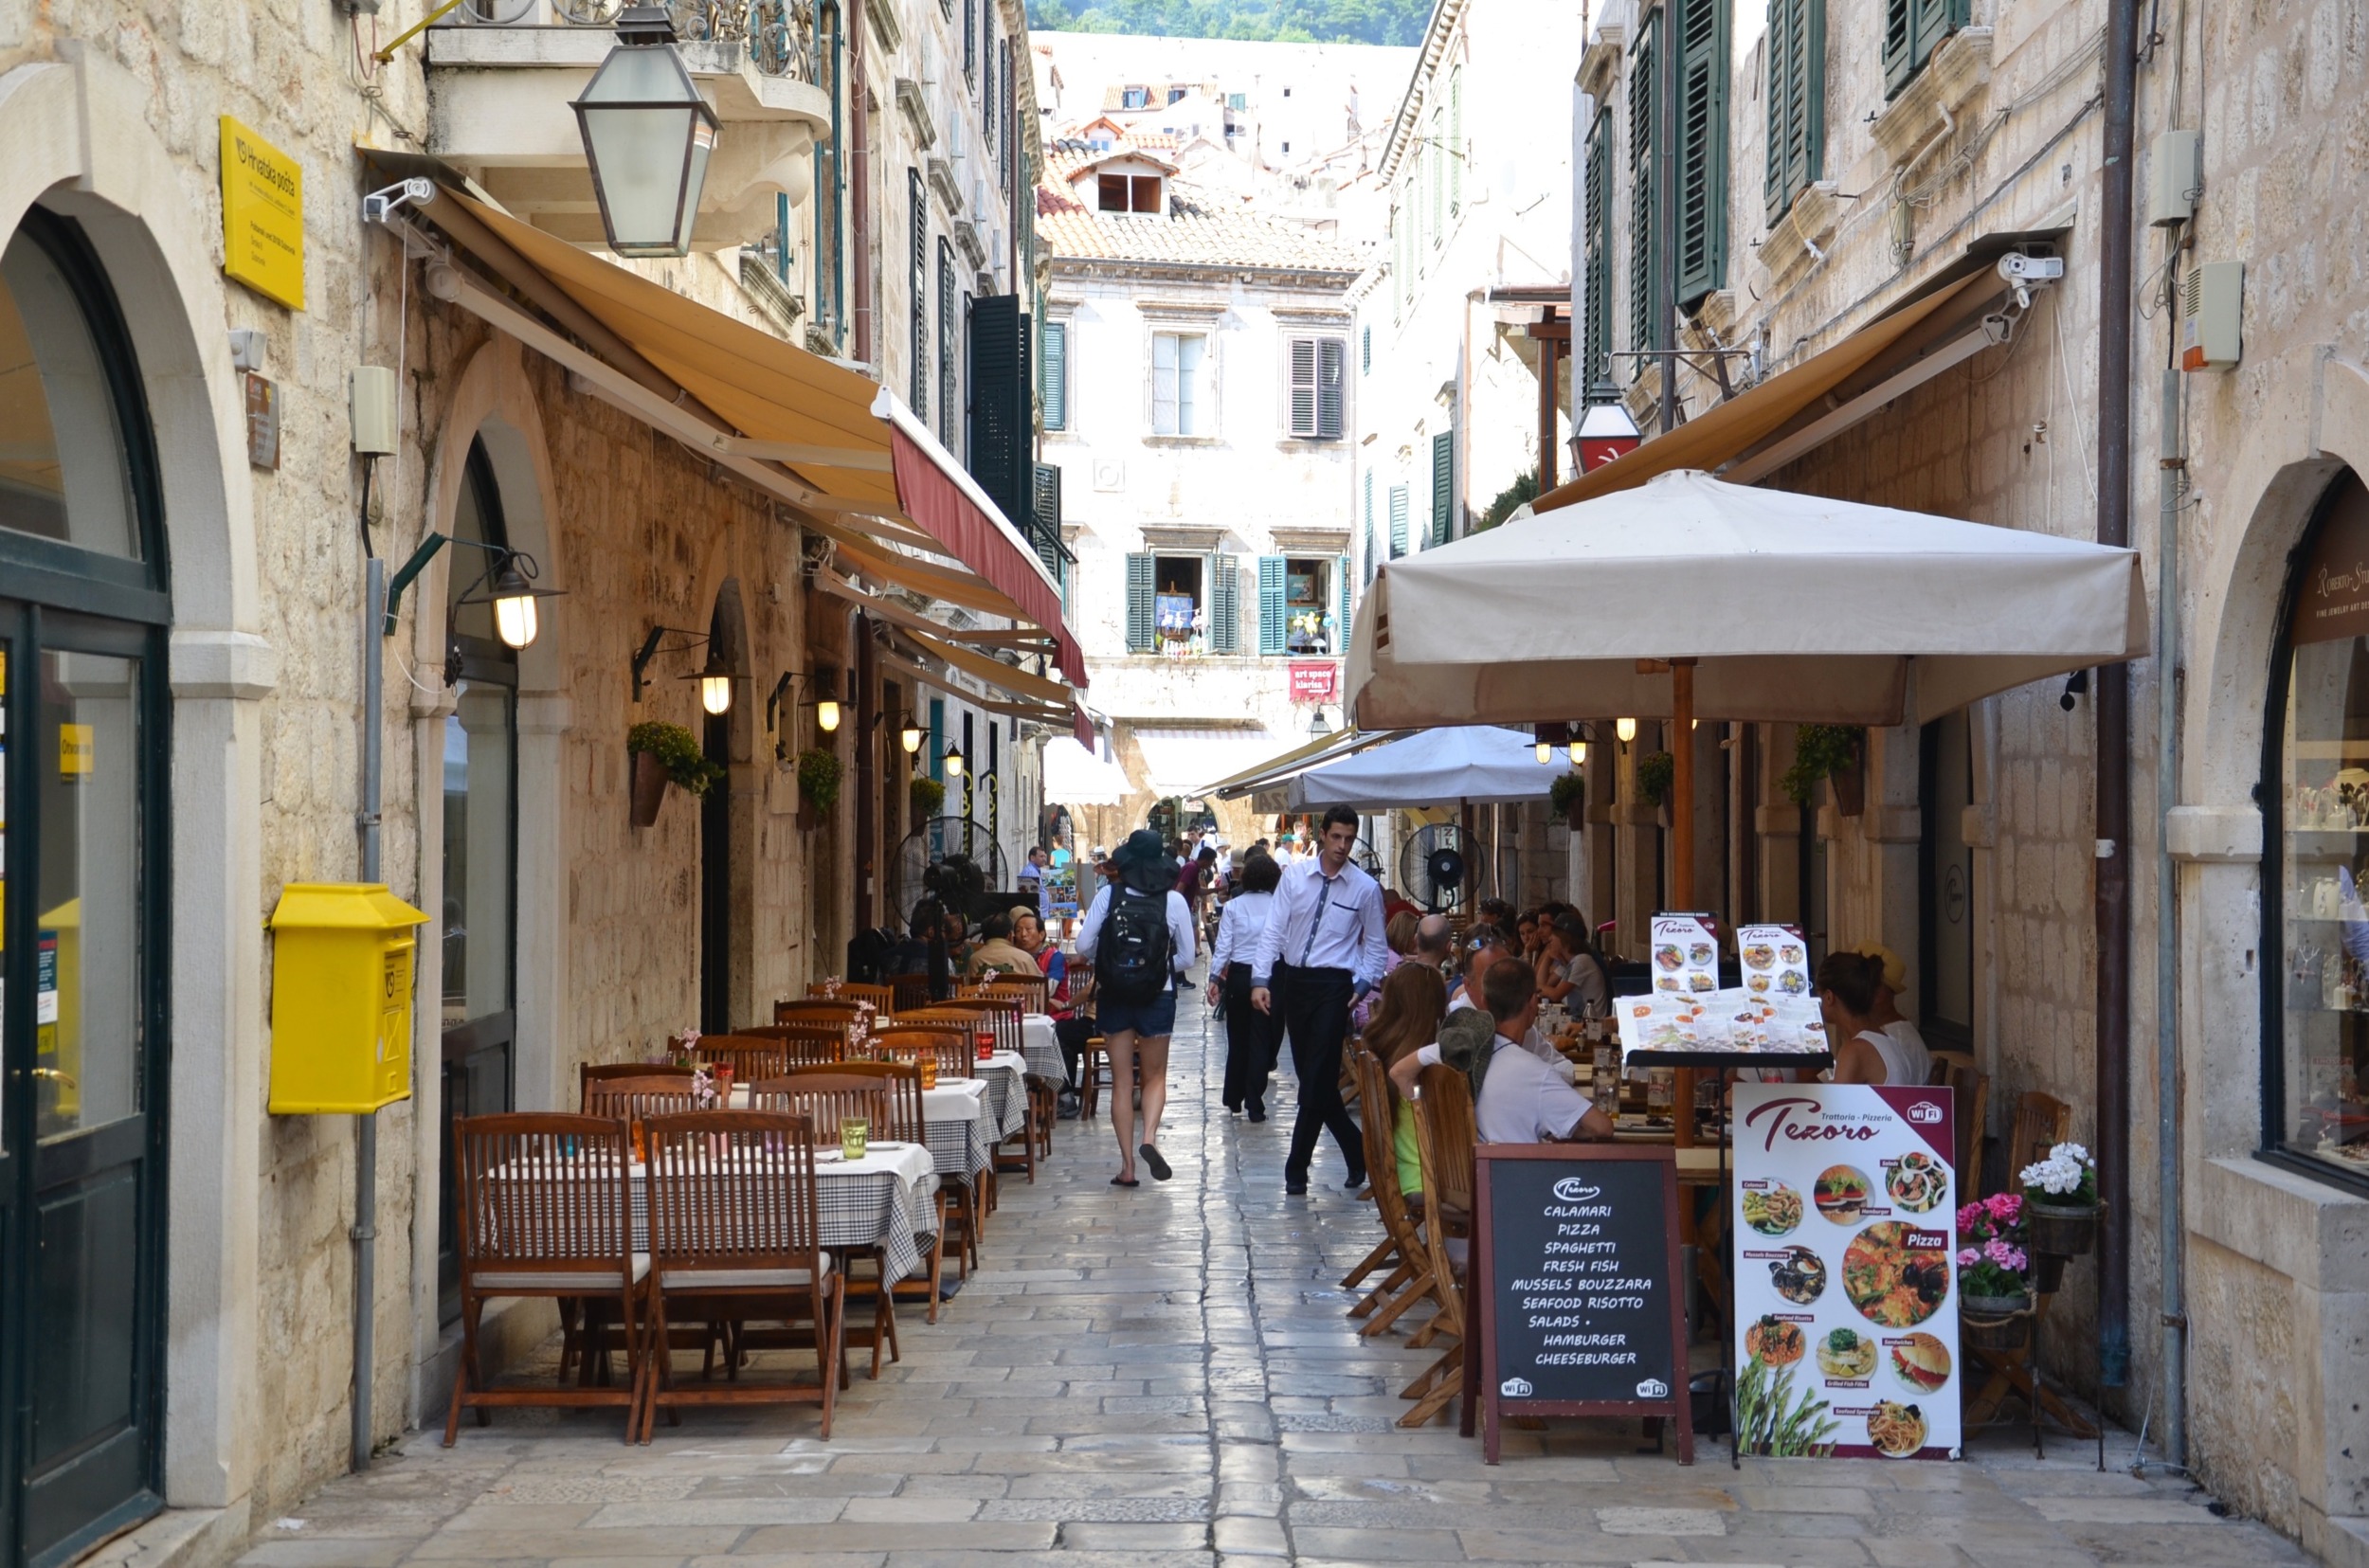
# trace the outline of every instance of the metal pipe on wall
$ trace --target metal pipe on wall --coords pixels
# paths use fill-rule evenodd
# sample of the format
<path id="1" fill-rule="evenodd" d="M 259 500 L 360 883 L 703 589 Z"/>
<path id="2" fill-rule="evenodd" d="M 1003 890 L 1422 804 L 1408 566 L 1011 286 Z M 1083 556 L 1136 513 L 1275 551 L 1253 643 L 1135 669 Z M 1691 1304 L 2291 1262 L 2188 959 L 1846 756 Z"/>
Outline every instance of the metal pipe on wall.
<path id="1" fill-rule="evenodd" d="M 2096 944 L 2095 1148 L 2101 1201 L 2099 1272 L 2099 1378 L 2103 1387 L 2119 1388 L 2126 1382 L 2129 1358 L 2129 1188 L 2128 1184 L 2130 924 L 2129 891 L 2129 680 L 2127 664 L 2115 663 L 2098 670 L 2094 717 L 2097 736 L 2095 934 Z M 2138 25 L 2137 0 L 2108 0 L 2105 49 L 2106 71 L 2099 284 L 2097 543 L 2124 548 L 2129 541 L 2134 219 L 2133 163 Z"/>
<path id="2" fill-rule="evenodd" d="M 2180 640 L 2179 550 L 2179 513 L 2185 460 L 2181 407 L 2181 372 L 2169 357 L 2161 372 L 2159 552 L 2157 855 L 2158 892 L 2156 953 L 2158 1166 L 2164 1408 L 2162 1441 L 2167 1463 L 2179 1468 L 2185 1464 L 2184 1358 L 2186 1323 L 2182 1251 L 2184 1224 L 2180 1190 L 2180 1144 L 2178 1005 L 2178 892 L 2168 838 L 2169 816 L 2179 800 L 2179 680 Z"/>
<path id="3" fill-rule="evenodd" d="M 372 1399 L 374 1378 L 374 1288 L 377 1133 L 375 1112 L 356 1117 L 355 1217 L 349 1234 L 354 1249 L 354 1279 L 351 1465 L 356 1472 L 370 1469 L 373 1445 Z M 383 651 L 381 631 L 387 594 L 386 562 L 373 554 L 367 560 L 365 612 L 361 631 L 363 685 L 361 803 L 356 820 L 360 841 L 360 881 L 376 884 L 381 876 Z"/>

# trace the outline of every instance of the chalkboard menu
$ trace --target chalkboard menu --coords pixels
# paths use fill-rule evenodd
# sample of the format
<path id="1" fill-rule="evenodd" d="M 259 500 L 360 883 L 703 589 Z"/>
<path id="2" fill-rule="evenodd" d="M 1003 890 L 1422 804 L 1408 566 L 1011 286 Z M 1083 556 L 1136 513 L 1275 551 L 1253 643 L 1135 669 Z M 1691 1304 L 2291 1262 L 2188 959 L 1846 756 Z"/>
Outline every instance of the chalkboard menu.
<path id="1" fill-rule="evenodd" d="M 1475 1246 L 1468 1313 L 1478 1325 L 1477 1381 L 1485 1460 L 1495 1464 L 1502 1415 L 1606 1415 L 1676 1417 L 1681 1462 L 1691 1464 L 1692 1438 L 1687 1389 L 1674 1151 L 1658 1145 L 1481 1144 L 1476 1149 Z"/>

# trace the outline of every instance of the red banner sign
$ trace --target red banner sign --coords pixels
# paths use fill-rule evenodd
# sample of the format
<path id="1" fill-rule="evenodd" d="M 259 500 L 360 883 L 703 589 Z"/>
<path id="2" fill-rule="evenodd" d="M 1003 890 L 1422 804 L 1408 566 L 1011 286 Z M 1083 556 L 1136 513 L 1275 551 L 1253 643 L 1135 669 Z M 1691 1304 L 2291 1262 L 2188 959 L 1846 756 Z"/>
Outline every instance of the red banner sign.
<path id="1" fill-rule="evenodd" d="M 1290 694 L 1293 702 L 1324 702 L 1337 700 L 1339 664 L 1331 661 L 1301 661 L 1289 665 Z"/>

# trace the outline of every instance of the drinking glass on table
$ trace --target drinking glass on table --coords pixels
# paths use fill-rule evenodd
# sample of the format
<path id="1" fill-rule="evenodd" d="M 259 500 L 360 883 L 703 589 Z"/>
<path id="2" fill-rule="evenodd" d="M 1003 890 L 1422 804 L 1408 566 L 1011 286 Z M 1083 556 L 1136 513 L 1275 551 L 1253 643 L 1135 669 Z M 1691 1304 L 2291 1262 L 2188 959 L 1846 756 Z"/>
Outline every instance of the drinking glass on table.
<path id="1" fill-rule="evenodd" d="M 843 1159 L 850 1162 L 863 1160 L 868 1146 L 869 1123 L 867 1118 L 846 1117 L 841 1121 L 841 1152 Z"/>
<path id="2" fill-rule="evenodd" d="M 925 1090 L 934 1089 L 937 1081 L 938 1068 L 936 1055 L 933 1052 L 920 1055 L 919 1062 L 921 1086 Z"/>

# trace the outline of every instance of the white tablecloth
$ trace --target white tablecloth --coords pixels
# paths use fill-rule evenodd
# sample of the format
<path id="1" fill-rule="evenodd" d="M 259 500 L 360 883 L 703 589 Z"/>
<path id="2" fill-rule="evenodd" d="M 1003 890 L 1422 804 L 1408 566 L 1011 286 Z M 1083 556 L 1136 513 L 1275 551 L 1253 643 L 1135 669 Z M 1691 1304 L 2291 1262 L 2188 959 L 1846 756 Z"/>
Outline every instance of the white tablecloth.
<path id="1" fill-rule="evenodd" d="M 1027 1072 L 1060 1083 L 1065 1077 L 1065 1066 L 1059 1049 L 1055 1021 L 1049 1015 L 1029 1014 L 1024 1016 L 1022 1024 L 1023 1051 Z"/>
<path id="2" fill-rule="evenodd" d="M 993 1117 L 993 1098 L 991 1082 L 985 1077 L 943 1080 L 935 1087 L 923 1091 L 924 1133 L 937 1174 L 965 1179 L 986 1169 L 992 1161 L 994 1146 L 1001 1140 Z M 748 1090 L 737 1086 L 733 1092 L 733 1108 L 747 1108 Z M 818 1138 L 833 1137 L 833 1129 L 818 1128 Z"/>

